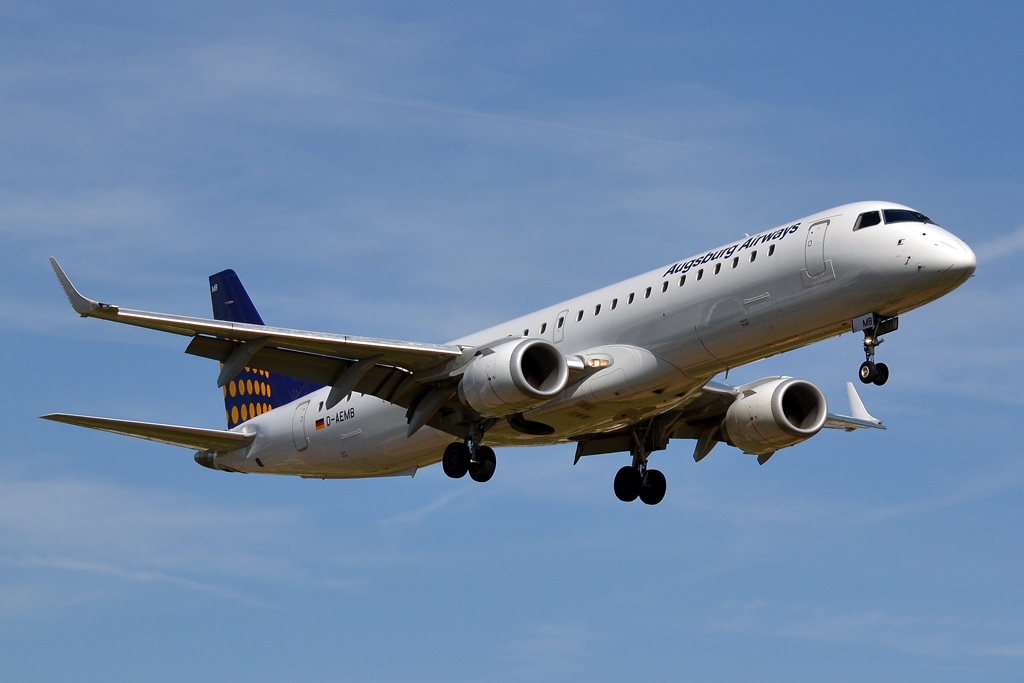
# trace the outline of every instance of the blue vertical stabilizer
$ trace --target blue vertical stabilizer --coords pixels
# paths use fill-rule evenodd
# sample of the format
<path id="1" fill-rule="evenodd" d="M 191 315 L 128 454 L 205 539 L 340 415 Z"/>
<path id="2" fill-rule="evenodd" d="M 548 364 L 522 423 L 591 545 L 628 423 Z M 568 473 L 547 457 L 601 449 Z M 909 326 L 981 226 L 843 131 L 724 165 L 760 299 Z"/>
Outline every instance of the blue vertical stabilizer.
<path id="1" fill-rule="evenodd" d="M 319 389 L 322 385 L 246 367 L 224 387 L 224 395 L 228 426 L 233 427 L 263 412 L 289 403 L 300 397 Z M 265 325 L 234 270 L 227 269 L 209 277 L 214 319 L 260 325 Z"/>

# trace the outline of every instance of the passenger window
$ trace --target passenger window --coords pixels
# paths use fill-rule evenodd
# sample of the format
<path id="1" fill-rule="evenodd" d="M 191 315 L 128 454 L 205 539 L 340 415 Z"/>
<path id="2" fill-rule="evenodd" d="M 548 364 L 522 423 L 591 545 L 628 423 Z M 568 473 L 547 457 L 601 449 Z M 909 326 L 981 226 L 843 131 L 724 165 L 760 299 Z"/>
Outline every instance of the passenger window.
<path id="1" fill-rule="evenodd" d="M 634 293 L 630 293 L 628 297 L 627 304 L 627 305 L 633 303 L 634 299 Z"/>
<path id="2" fill-rule="evenodd" d="M 561 329 L 563 326 L 564 321 L 564 317 L 559 317 L 557 323 L 557 329 Z"/>
<path id="3" fill-rule="evenodd" d="M 663 293 L 667 291 L 669 284 L 668 280 L 663 282 L 662 291 Z"/>
<path id="4" fill-rule="evenodd" d="M 649 298 L 652 290 L 651 286 L 645 289 L 644 299 Z"/>
<path id="5" fill-rule="evenodd" d="M 578 322 L 582 320 L 584 313 L 583 309 L 578 312 L 577 319 Z"/>
<path id="6" fill-rule="evenodd" d="M 721 263 L 717 263 L 715 267 L 714 272 L 715 275 L 719 274 L 719 273 L 721 269 Z"/>
<path id="7" fill-rule="evenodd" d="M 599 315 L 599 314 L 601 310 L 601 305 L 599 304 L 595 306 L 594 314 L 595 316 Z"/>
<path id="8" fill-rule="evenodd" d="M 610 307 L 611 310 L 615 310 L 617 306 L 617 298 L 616 298 L 612 300 Z"/>
<path id="9" fill-rule="evenodd" d="M 909 210 L 884 210 L 883 212 L 886 224 L 905 222 L 932 223 L 929 218 L 918 212 Z"/>
<path id="10" fill-rule="evenodd" d="M 318 406 L 317 411 L 317 412 L 321 412 L 323 408 L 325 402 L 321 401 Z"/>
<path id="11" fill-rule="evenodd" d="M 525 336 L 529 336 L 529 330 L 528 328 L 524 330 L 523 334 L 524 338 Z"/>
<path id="12" fill-rule="evenodd" d="M 682 287 L 685 283 L 686 277 L 684 274 L 682 277 L 681 275 L 679 282 L 679 286 Z"/>
<path id="13" fill-rule="evenodd" d="M 733 258 L 732 267 L 732 268 L 736 268 L 738 266 L 739 258 L 738 256 L 737 256 Z"/>
<path id="14" fill-rule="evenodd" d="M 878 211 L 869 212 L 863 213 L 858 217 L 853 229 L 854 231 L 871 226 L 878 225 L 881 221 L 881 219 Z"/>
<path id="15" fill-rule="evenodd" d="M 546 323 L 543 323 L 540 329 L 540 334 L 544 334 L 546 330 Z"/>
<path id="16" fill-rule="evenodd" d="M 756 250 L 750 253 L 749 262 L 752 263 L 755 261 L 757 255 L 757 251 Z"/>
<path id="17" fill-rule="evenodd" d="M 775 251 L 775 245 L 771 245 L 769 249 L 768 254 L 769 257 L 773 255 Z"/>
<path id="18" fill-rule="evenodd" d="M 703 269 L 699 269 L 698 271 L 697 278 L 698 281 L 702 279 L 703 273 L 704 272 Z"/>

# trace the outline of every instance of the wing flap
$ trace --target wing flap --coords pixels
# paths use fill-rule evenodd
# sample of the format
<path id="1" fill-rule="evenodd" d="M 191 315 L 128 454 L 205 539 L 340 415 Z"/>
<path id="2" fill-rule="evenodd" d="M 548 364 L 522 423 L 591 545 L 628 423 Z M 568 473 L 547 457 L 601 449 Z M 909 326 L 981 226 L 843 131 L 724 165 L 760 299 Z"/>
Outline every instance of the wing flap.
<path id="1" fill-rule="evenodd" d="M 305 381 L 330 386 L 354 363 L 342 359 L 309 353 L 271 347 L 264 347 L 250 358 L 248 367 L 288 376 Z M 413 381 L 411 373 L 401 368 L 377 365 L 364 373 L 352 390 L 364 394 L 372 395 L 407 408 L 423 387 L 420 383 Z M 188 354 L 225 362 L 237 345 L 227 340 L 201 336 L 196 336 L 185 350 Z"/>
<path id="2" fill-rule="evenodd" d="M 206 452 L 218 453 L 230 451 L 245 447 L 255 439 L 255 433 L 250 434 L 211 429 L 188 427 L 136 421 L 66 414 L 49 414 L 40 417 L 47 420 L 154 441 L 160 443 Z"/>

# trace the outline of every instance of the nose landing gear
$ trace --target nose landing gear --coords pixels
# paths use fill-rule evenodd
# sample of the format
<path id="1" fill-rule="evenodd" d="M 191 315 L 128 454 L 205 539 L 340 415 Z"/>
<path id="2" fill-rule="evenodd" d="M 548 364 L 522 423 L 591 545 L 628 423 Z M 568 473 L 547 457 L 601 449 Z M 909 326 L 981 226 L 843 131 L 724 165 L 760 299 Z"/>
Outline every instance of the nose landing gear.
<path id="1" fill-rule="evenodd" d="M 888 366 L 884 363 L 880 363 L 876 364 L 869 359 L 860 365 L 859 376 L 860 380 L 866 384 L 873 383 L 879 386 L 883 385 L 887 382 L 889 375 Z"/>
<path id="2" fill-rule="evenodd" d="M 861 364 L 858 375 L 861 382 L 867 384 L 884 385 L 889 377 L 889 370 L 886 363 L 874 363 L 875 350 L 884 340 L 880 338 L 883 334 L 894 331 L 898 329 L 898 317 L 884 318 L 877 314 L 873 313 L 859 317 L 853 321 L 853 330 L 864 332 L 864 341 L 863 346 L 866 358 L 865 362 Z"/>

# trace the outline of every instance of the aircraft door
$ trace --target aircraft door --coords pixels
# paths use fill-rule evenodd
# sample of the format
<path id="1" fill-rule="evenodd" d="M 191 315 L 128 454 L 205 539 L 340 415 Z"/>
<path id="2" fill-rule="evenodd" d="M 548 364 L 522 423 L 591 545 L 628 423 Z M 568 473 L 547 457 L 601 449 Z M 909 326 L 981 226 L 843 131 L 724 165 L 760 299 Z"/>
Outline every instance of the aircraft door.
<path id="1" fill-rule="evenodd" d="M 305 418 L 309 402 L 308 400 L 296 407 L 293 415 L 292 428 L 293 444 L 298 451 L 304 451 L 308 446 L 308 440 L 306 436 L 305 425 Z"/>
<path id="2" fill-rule="evenodd" d="M 558 313 L 553 326 L 553 342 L 557 343 L 562 341 L 564 338 L 565 327 L 568 320 L 569 310 L 567 309 Z"/>
<path id="3" fill-rule="evenodd" d="M 817 277 L 825 273 L 824 242 L 829 221 L 825 220 L 812 224 L 808 229 L 805 245 L 805 260 L 807 275 L 811 277 Z"/>

